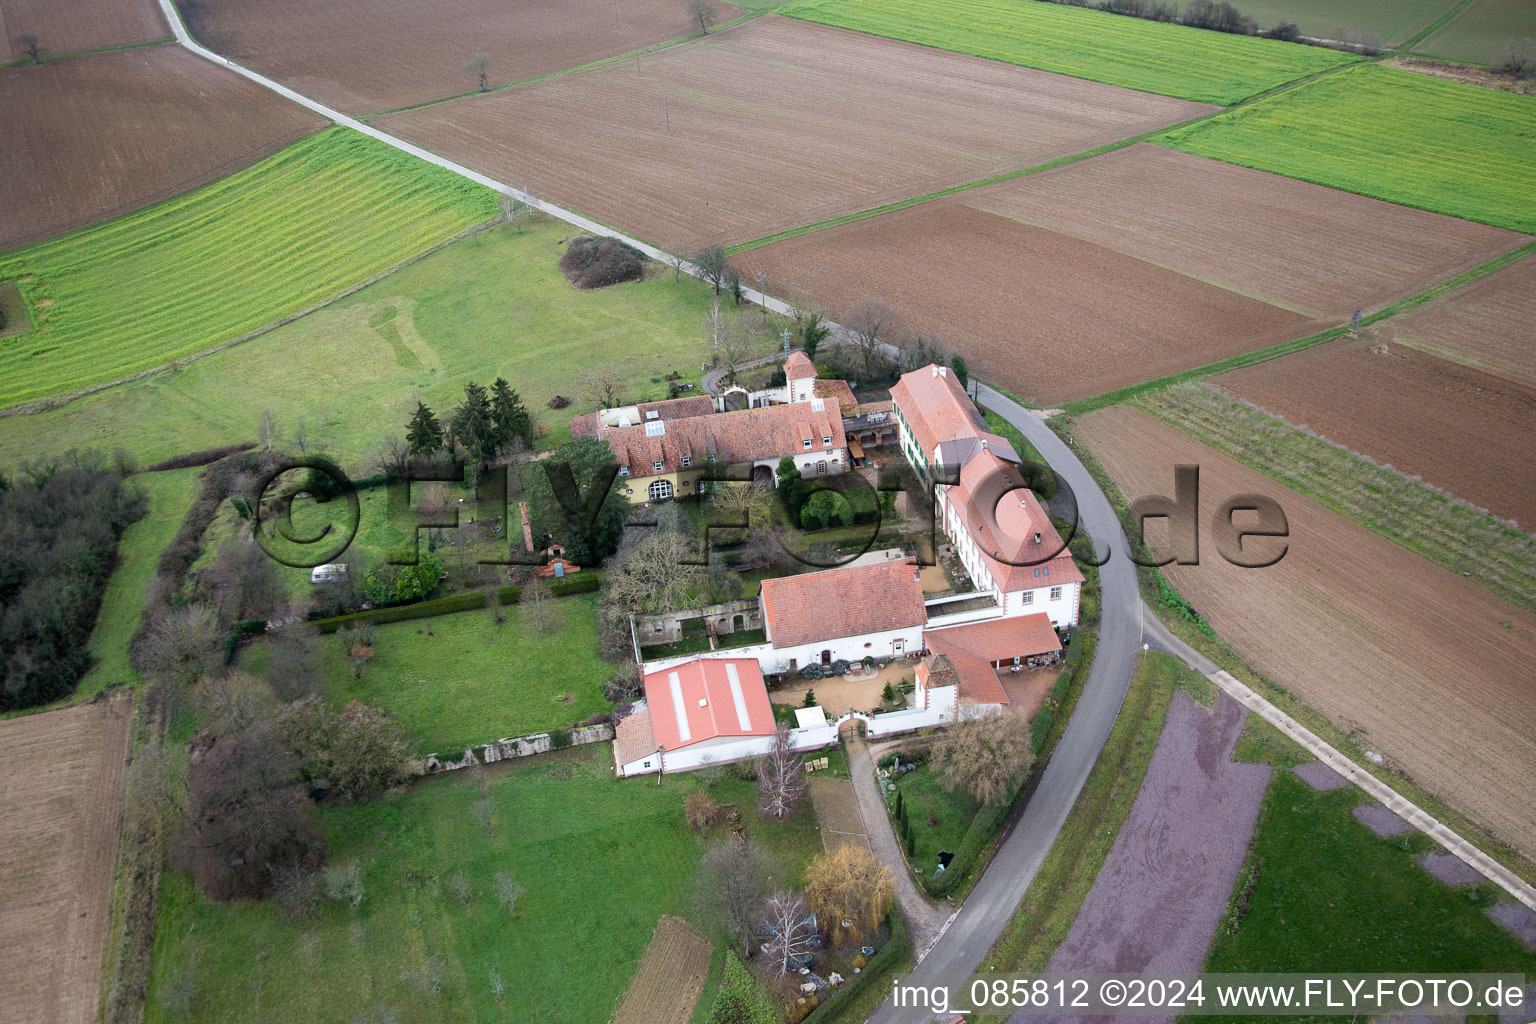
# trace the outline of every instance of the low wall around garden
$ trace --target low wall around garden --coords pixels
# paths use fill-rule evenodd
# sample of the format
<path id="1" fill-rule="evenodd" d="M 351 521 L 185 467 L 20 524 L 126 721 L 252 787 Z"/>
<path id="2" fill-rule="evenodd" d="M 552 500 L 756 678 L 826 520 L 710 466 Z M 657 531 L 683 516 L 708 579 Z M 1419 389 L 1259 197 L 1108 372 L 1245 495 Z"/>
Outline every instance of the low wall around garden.
<path id="1" fill-rule="evenodd" d="M 497 740 L 491 743 L 469 747 L 456 759 L 435 753 L 417 759 L 413 767 L 413 773 L 420 776 L 436 774 L 468 767 L 538 754 L 565 747 L 608 741 L 615 737 L 612 725 L 602 724 L 563 731 L 547 732 Z"/>

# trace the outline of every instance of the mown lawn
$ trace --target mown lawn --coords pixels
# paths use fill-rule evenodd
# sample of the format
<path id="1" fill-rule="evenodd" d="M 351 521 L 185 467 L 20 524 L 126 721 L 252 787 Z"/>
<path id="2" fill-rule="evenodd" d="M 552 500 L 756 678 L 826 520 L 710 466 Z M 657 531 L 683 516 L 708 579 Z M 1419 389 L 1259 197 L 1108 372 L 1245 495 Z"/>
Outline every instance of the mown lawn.
<path id="1" fill-rule="evenodd" d="M 318 447 L 359 477 L 374 473 L 369 453 L 385 434 L 402 435 L 417 398 L 444 415 L 460 402 L 465 382 L 508 378 L 549 433 L 540 444 L 552 446 L 567 436 L 570 416 L 595 408 L 581 397 L 578 376 L 596 362 L 618 361 L 632 382 L 629 399 L 666 397 L 664 374 L 676 370 L 696 382 L 703 351 L 702 318 L 712 297 L 703 283 L 661 272 L 647 280 L 586 292 L 571 287 L 556 266 L 571 228 L 549 220 L 519 232 L 502 224 L 469 237 L 315 314 L 181 368 L 83 398 L 37 415 L 0 418 L 0 464 L 70 447 L 129 448 L 143 463 L 220 444 L 254 441 L 263 408 L 272 411 L 287 445 L 303 421 L 311 450 Z M 575 403 L 554 411 L 546 403 L 559 393 Z M 231 381 L 238 382 L 238 400 L 231 400 Z"/>
<path id="2" fill-rule="evenodd" d="M 903 798 L 913 837 L 913 848 L 908 860 L 921 875 L 930 875 L 938 867 L 940 851 L 956 852 L 980 807 L 963 787 L 950 791 L 929 766 L 923 765 L 900 776 L 897 788 Z M 905 839 L 895 815 L 894 802 L 888 802 L 888 808 L 900 842 L 905 849 Z"/>
<path id="3" fill-rule="evenodd" d="M 1062 5 L 1011 0 L 805 0 L 779 10 L 785 15 L 1139 90 L 1223 106 L 1356 58 L 1333 51 L 1143 20 Z"/>
<path id="4" fill-rule="evenodd" d="M 1536 113 L 1536 99 L 1368 64 L 1328 76 L 1245 107 L 1164 134 L 1158 141 L 1177 149 L 1390 201 L 1524 232 L 1536 231 Z"/>
<path id="5" fill-rule="evenodd" d="M 682 802 L 699 781 L 688 776 L 620 783 L 612 778 L 610 745 L 598 744 L 484 771 L 494 814 L 489 838 L 473 816 L 478 783 L 467 771 L 425 781 L 403 794 L 367 804 L 325 806 L 318 811 L 333 863 L 355 858 L 361 862 L 366 895 L 358 909 L 330 903 L 308 921 L 288 918 L 272 903 L 216 905 L 203 900 L 185 874 L 166 874 L 146 1011 L 150 1024 L 249 1019 L 342 1023 L 355 1020 L 600 1022 L 608 1019 L 632 976 L 661 913 L 698 919 L 692 900 L 696 868 L 707 842 L 685 828 Z M 800 862 L 820 847 L 809 810 L 782 826 L 758 821 L 748 782 L 738 785 L 749 836 Z M 506 872 L 526 888 L 515 917 L 500 910 L 493 892 L 495 873 Z M 462 870 L 474 893 L 466 905 L 448 893 L 445 881 Z M 499 1005 L 490 992 L 492 970 L 505 981 L 506 999 Z M 438 993 L 421 986 L 423 970 L 437 963 Z M 188 991 L 191 1003 L 183 1015 L 171 994 Z"/>
<path id="6" fill-rule="evenodd" d="M 317 641 L 324 658 L 324 692 L 338 706 L 355 699 L 383 707 L 401 723 L 418 753 L 461 754 L 465 747 L 498 739 L 565 727 L 611 707 L 600 690 L 613 669 L 596 658 L 595 595 L 576 595 L 552 601 L 560 625 L 543 634 L 526 627 L 516 606 L 500 609 L 506 623 L 496 626 L 488 610 L 463 612 L 378 626 L 373 658 L 358 680 L 350 677 L 340 638 L 326 635 Z M 264 676 L 268 651 L 260 641 L 242 652 L 240 666 Z"/>
<path id="7" fill-rule="evenodd" d="M 10 406 L 111 381 L 213 348 L 313 305 L 394 266 L 497 212 L 493 192 L 347 129 L 337 128 L 318 133 L 247 169 L 154 207 L 0 257 L 0 279 L 16 279 L 30 308 L 34 327 L 0 348 L 0 406 Z"/>

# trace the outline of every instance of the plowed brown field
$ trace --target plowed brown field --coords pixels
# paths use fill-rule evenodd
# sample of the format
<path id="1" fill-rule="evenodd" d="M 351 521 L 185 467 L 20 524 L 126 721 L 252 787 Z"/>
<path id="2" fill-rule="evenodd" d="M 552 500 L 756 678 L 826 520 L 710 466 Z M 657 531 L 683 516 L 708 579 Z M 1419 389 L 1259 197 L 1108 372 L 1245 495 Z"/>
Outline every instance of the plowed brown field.
<path id="1" fill-rule="evenodd" d="M 27 56 L 15 40 L 20 34 L 36 34 L 42 55 L 58 54 L 146 43 L 171 38 L 171 34 L 154 0 L 0 0 L 0 64 Z"/>
<path id="2" fill-rule="evenodd" d="M 0 947 L 7 951 L 0 963 L 0 1007 L 8 1024 L 92 1024 L 96 1016 L 130 719 L 130 700 L 122 698 L 0 722 L 0 923 Z"/>
<path id="3" fill-rule="evenodd" d="M 1402 346 L 1388 345 L 1385 351 L 1367 339 L 1342 340 L 1215 377 L 1214 382 L 1232 393 L 1346 447 L 1381 461 L 1523 526 L 1528 531 L 1536 530 L 1536 390 Z"/>
<path id="4" fill-rule="evenodd" d="M 1536 855 L 1536 803 L 1530 799 L 1531 779 L 1536 776 L 1536 616 L 1498 600 L 1475 584 L 1365 529 L 1201 444 L 1139 410 L 1115 406 L 1080 419 L 1077 431 L 1128 498 L 1172 493 L 1174 465 L 1198 464 L 1204 516 L 1229 496 L 1257 492 L 1279 501 L 1290 523 L 1289 551 L 1277 565 L 1263 570 L 1233 568 L 1217 554 L 1205 520 L 1201 565 L 1165 567 L 1168 580 L 1252 666 L 1346 729 L 1359 729 L 1362 745 L 1379 752 L 1429 790 L 1466 812 L 1528 856 Z"/>
<path id="5" fill-rule="evenodd" d="M 1415 309 L 1371 327 L 1374 338 L 1407 345 L 1536 390 L 1536 258 L 1530 256 Z"/>
<path id="6" fill-rule="evenodd" d="M 311 97 L 350 114 L 373 113 L 471 91 L 477 83 L 461 69 L 473 52 L 491 56 L 490 86 L 521 81 L 621 54 L 694 31 L 682 0 L 502 0 L 492 3 L 481 0 L 337 0 L 323 4 L 307 0 L 214 0 L 191 10 L 193 32 L 205 41 L 214 32 L 234 33 L 228 56 Z M 717 3 L 720 22 L 741 12 Z"/>
<path id="7" fill-rule="evenodd" d="M 687 1024 L 700 994 L 709 968 L 712 944 L 682 918 L 662 916 L 627 992 L 613 1019 L 611 1024 Z"/>
<path id="8" fill-rule="evenodd" d="M 1069 235 L 1315 318 L 1347 319 L 1354 308 L 1373 310 L 1419 292 L 1467 268 L 1530 240 L 1517 233 L 1393 204 L 1143 143 L 959 196 L 969 206 Z"/>
<path id="9" fill-rule="evenodd" d="M 0 251 L 96 223 L 170 197 L 250 164 L 326 123 L 315 114 L 178 47 L 167 46 L 80 57 L 0 70 L 0 177 L 5 184 L 6 201 L 0 205 Z"/>
<path id="10" fill-rule="evenodd" d="M 557 79 L 389 116 L 380 127 L 660 245 L 730 244 L 1034 164 L 1194 117 L 1210 107 L 803 22 L 767 15 L 698 40 Z"/>
<path id="11" fill-rule="evenodd" d="M 964 353 L 974 371 L 1031 400 L 1048 403 L 1089 396 L 1309 333 L 1318 325 L 1303 317 L 1091 243 L 972 209 L 952 199 L 939 201 L 794 238 L 740 254 L 736 261 L 746 271 L 766 270 L 769 289 L 780 294 L 810 293 L 836 314 L 861 297 L 874 296 L 899 309 L 911 328 L 932 333 Z"/>

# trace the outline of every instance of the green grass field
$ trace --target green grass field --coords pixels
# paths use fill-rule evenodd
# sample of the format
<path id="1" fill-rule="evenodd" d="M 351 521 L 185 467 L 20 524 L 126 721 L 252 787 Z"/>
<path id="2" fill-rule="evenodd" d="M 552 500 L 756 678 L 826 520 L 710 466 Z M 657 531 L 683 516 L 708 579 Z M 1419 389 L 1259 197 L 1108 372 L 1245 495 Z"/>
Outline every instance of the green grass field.
<path id="1" fill-rule="evenodd" d="M 1326 972 L 1536 972 L 1536 955 L 1485 915 L 1482 909 L 1507 896 L 1490 883 L 1452 888 L 1435 879 L 1414 861 L 1421 852 L 1440 848 L 1420 832 L 1412 832 L 1389 839 L 1377 837 L 1351 816 L 1351 808 L 1369 799 L 1351 785 L 1326 794 L 1317 792 L 1283 766 L 1273 777 L 1260 814 L 1248 861 L 1237 885 L 1243 889 L 1257 860 L 1258 874 L 1246 915 L 1230 914 L 1217 931 L 1204 968 L 1208 972 L 1280 972 L 1304 970 Z"/>
<path id="2" fill-rule="evenodd" d="M 1453 8 L 1459 0 L 1244 0 L 1236 5 L 1244 14 L 1254 17 L 1261 29 L 1268 29 L 1283 21 L 1295 23 L 1304 35 L 1338 40 L 1351 31 L 1376 34 L 1387 46 L 1402 43 Z"/>
<path id="3" fill-rule="evenodd" d="M 0 406 L 11 406 L 112 381 L 204 351 L 296 313 L 388 269 L 496 214 L 494 193 L 352 131 L 338 128 L 318 133 L 241 172 L 145 210 L 0 257 L 0 279 L 17 279 L 33 314 L 34 328 L 0 346 Z"/>
<path id="4" fill-rule="evenodd" d="M 489 839 L 473 816 L 478 784 L 467 771 L 425 781 L 403 794 L 372 803 L 324 806 L 317 811 L 333 863 L 357 857 L 363 868 L 365 898 L 357 909 L 329 903 L 308 921 L 288 918 L 272 903 L 215 905 L 200 898 L 187 875 L 166 874 L 145 1017 L 152 1024 L 243 1019 L 331 1022 L 365 1020 L 595 1023 L 608 1019 L 627 986 L 661 913 L 674 913 L 699 921 L 692 902 L 696 867 L 707 843 L 684 827 L 682 802 L 699 781 L 688 776 L 622 783 L 612 779 L 610 747 L 598 744 L 524 762 L 491 767 L 483 774 L 495 810 Z M 749 837 L 778 853 L 793 876 L 821 846 L 809 804 L 782 826 L 759 821 L 748 783 L 721 782 L 711 788 L 718 799 L 739 803 Z M 514 918 L 499 908 L 493 896 L 494 873 L 505 872 L 527 888 Z M 474 893 L 467 905 L 448 895 L 444 882 L 462 870 Z M 419 981 L 431 957 L 438 965 L 439 993 L 424 992 Z M 498 1005 L 489 988 L 493 969 L 506 981 L 506 1000 Z M 189 997 L 185 1014 L 171 996 L 180 989 Z"/>
<path id="5" fill-rule="evenodd" d="M 1354 59 L 1338 52 L 1149 21 L 1061 5 L 1010 0 L 806 0 L 781 9 L 781 14 L 1126 87 L 1193 100 L 1225 105 Z"/>
<path id="6" fill-rule="evenodd" d="M 1173 129 L 1158 140 L 1174 148 L 1394 202 L 1525 232 L 1536 230 L 1536 99 L 1372 65 L 1349 69 L 1191 126 Z"/>
<path id="7" fill-rule="evenodd" d="M 956 851 L 975 817 L 979 806 L 965 789 L 948 790 L 930 767 L 924 765 L 900 777 L 897 788 L 903 797 L 914 840 L 910 861 L 921 874 L 930 874 L 938 866 L 938 856 L 941 851 Z M 897 830 L 898 842 L 905 843 L 894 815 L 894 804 L 887 804 L 892 816 L 892 827 Z M 928 824 L 931 815 L 936 824 Z"/>
<path id="8" fill-rule="evenodd" d="M 1536 36 L 1536 7 L 1527 0 L 1476 0 L 1470 6 L 1414 47 L 1415 52 L 1487 64 L 1508 40 Z"/>
<path id="9" fill-rule="evenodd" d="M 696 382 L 703 351 L 702 319 L 711 298 L 704 284 L 662 272 L 647 280 L 586 292 L 571 287 L 556 266 L 569 226 L 547 221 L 520 232 L 501 226 L 472 235 L 325 309 L 248 342 L 169 371 L 89 396 L 39 414 L 0 418 L 0 466 L 70 447 L 128 448 L 144 462 L 217 445 L 254 440 L 262 409 L 271 409 L 284 436 L 290 439 L 298 423 L 349 471 L 371 474 L 367 452 L 386 434 L 402 435 L 417 396 L 444 414 L 461 400 L 464 382 L 504 376 L 518 389 L 538 420 L 551 428 L 543 443 L 554 444 L 566 435 L 570 416 L 595 407 L 581 398 L 577 377 L 595 362 L 619 361 L 636 385 L 630 398 L 665 398 L 665 386 L 650 379 L 675 369 Z M 558 412 L 545 406 L 558 393 L 576 403 Z M 232 400 L 230 381 L 238 381 L 238 400 Z"/>
<path id="10" fill-rule="evenodd" d="M 355 699 L 381 706 L 401 723 L 416 751 L 460 754 L 469 745 L 566 726 L 610 707 L 601 694 L 601 686 L 613 669 L 596 658 L 595 595 L 575 595 L 554 601 L 560 625 L 543 634 L 523 626 L 517 606 L 502 608 L 505 624 L 494 625 L 489 611 L 472 611 L 378 626 L 374 658 L 357 681 L 351 678 L 337 637 L 320 637 L 325 665 L 323 689 L 336 705 Z M 241 667 L 265 675 L 267 647 L 257 642 L 241 654 Z"/>

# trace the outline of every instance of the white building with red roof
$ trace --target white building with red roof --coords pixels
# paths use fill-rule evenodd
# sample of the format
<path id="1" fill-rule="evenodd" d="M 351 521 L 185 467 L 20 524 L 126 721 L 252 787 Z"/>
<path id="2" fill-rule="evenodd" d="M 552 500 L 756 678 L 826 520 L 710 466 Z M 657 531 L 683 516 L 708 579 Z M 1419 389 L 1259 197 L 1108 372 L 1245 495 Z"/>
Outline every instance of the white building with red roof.
<path id="1" fill-rule="evenodd" d="M 922 633 L 929 620 L 917 564 L 909 558 L 763 580 L 760 599 L 769 651 L 759 656 L 769 672 L 793 672 L 812 664 L 825 667 L 838 660 L 857 662 L 867 656 L 877 658 L 899 657 L 922 650 Z"/>
<path id="2" fill-rule="evenodd" d="M 767 751 L 778 729 L 758 662 L 750 658 L 697 658 L 644 676 L 644 698 L 616 726 L 614 746 L 615 768 L 620 777 L 689 770 L 708 765 L 759 756 Z M 795 730 L 795 744 L 800 750 L 824 746 L 835 740 L 835 730 L 829 726 Z"/>
<path id="3" fill-rule="evenodd" d="M 1040 502 L 1026 486 L 1018 467 L 1022 460 L 1007 441 L 987 429 L 984 419 L 946 367 L 931 365 L 904 375 L 891 390 L 903 452 L 923 481 L 933 488 L 936 523 L 950 539 L 976 590 L 990 594 L 1003 617 L 1044 614 L 1057 630 L 1076 625 L 1084 578 Z"/>

